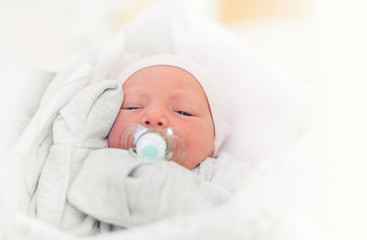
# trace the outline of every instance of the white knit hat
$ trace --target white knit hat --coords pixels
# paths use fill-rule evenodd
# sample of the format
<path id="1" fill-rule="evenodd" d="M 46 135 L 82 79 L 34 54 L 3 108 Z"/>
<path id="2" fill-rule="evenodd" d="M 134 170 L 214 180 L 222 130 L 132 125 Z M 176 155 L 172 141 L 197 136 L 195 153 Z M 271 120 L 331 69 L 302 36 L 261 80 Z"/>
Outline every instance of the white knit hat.
<path id="1" fill-rule="evenodd" d="M 192 74 L 198 82 L 199 82 L 205 93 L 208 101 L 214 125 L 215 131 L 214 152 L 213 157 L 217 157 L 220 151 L 220 148 L 228 135 L 229 131 L 229 125 L 226 119 L 226 113 L 224 109 L 224 100 L 219 86 L 212 75 L 204 68 L 196 63 L 186 58 L 180 56 L 168 54 L 164 54 L 160 55 L 154 55 L 137 61 L 126 67 L 118 77 L 117 80 L 123 85 L 128 78 L 141 69 L 153 66 L 162 65 L 178 67 Z"/>

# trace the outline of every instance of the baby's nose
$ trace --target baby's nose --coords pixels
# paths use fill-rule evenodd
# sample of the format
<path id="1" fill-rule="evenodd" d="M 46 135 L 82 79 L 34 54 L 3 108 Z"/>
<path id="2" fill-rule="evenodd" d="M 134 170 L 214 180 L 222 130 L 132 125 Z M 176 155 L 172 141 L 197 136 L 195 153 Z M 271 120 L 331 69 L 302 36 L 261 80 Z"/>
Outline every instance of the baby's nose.
<path id="1" fill-rule="evenodd" d="M 168 123 L 169 123 L 168 119 L 164 113 L 162 112 L 164 111 L 152 111 L 148 112 L 142 117 L 141 124 L 146 127 L 153 128 L 164 128 L 168 127 Z"/>

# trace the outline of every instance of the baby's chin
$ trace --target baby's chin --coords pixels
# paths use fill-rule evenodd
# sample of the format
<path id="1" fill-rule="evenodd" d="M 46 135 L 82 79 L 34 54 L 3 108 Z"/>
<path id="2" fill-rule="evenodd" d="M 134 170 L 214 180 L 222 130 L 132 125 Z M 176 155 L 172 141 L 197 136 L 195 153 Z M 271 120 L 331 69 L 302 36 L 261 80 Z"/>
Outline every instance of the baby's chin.
<path id="1" fill-rule="evenodd" d="M 199 164 L 194 165 L 192 164 L 188 164 L 182 163 L 184 164 L 180 164 L 181 166 L 189 170 L 191 170 L 195 168 L 195 167 L 199 165 Z"/>
<path id="2" fill-rule="evenodd" d="M 212 157 L 214 153 L 214 150 L 213 150 L 209 152 L 211 153 L 203 156 L 201 154 L 201 156 L 190 154 L 190 152 L 189 151 L 185 159 L 180 165 L 190 170 L 191 170 L 196 167 L 202 162 L 209 157 Z"/>
<path id="3" fill-rule="evenodd" d="M 194 157 L 187 156 L 185 159 L 180 162 L 176 162 L 180 165 L 189 170 L 191 170 L 200 164 L 203 160 L 196 158 L 192 158 Z"/>

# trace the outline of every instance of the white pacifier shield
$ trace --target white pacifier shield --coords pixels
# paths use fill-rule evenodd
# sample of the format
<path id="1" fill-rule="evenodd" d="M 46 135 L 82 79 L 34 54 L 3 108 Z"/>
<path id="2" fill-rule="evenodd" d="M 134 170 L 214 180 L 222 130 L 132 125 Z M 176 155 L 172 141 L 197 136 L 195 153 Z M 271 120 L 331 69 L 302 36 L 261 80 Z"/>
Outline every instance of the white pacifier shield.
<path id="1" fill-rule="evenodd" d="M 160 134 L 156 133 L 148 133 L 141 136 L 141 137 L 138 141 L 136 147 L 137 154 L 139 158 L 146 159 L 162 159 L 165 157 L 167 146 L 166 142 L 162 136 Z"/>

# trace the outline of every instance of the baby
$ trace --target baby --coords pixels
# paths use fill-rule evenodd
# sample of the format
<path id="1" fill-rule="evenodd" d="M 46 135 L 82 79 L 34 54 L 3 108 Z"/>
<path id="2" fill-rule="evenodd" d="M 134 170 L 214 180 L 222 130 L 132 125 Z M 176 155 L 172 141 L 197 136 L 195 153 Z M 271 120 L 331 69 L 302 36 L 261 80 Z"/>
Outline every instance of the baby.
<path id="1" fill-rule="evenodd" d="M 223 107 L 219 89 L 209 73 L 198 65 L 188 60 L 171 55 L 161 55 L 145 59 L 131 66 L 121 75 L 119 79 L 123 84 L 123 89 L 124 95 L 122 107 L 112 128 L 109 135 L 108 141 L 111 148 L 118 148 L 119 146 L 121 129 L 129 123 L 138 123 L 148 128 L 163 128 L 172 127 L 181 130 L 187 138 L 187 153 L 185 159 L 177 159 L 183 166 L 191 170 L 198 165 L 206 158 L 213 156 L 215 145 L 217 150 L 224 137 L 223 129 L 224 115 Z M 203 86 L 212 94 L 207 96 L 204 91 Z M 212 112 L 214 112 L 216 121 L 213 122 Z M 217 143 L 213 143 L 216 137 Z M 209 107 L 208 98 L 211 104 Z"/>
<path id="2" fill-rule="evenodd" d="M 108 231 L 136 226 L 178 215 L 190 214 L 210 208 L 226 201 L 234 191 L 241 173 L 242 165 L 231 158 L 228 154 L 221 152 L 221 147 L 228 133 L 223 101 L 219 87 L 208 71 L 190 60 L 173 55 L 156 55 L 138 61 L 127 67 L 117 79 L 123 87 L 123 102 L 108 136 L 108 144 L 109 148 L 97 150 L 89 155 L 84 163 L 83 168 L 71 187 L 68 194 L 68 202 L 88 216 L 86 222 L 99 222 L 93 225 L 95 231 Z M 139 124 L 149 129 L 157 130 L 171 128 L 177 129 L 182 132 L 186 139 L 186 153 L 183 158 L 172 161 L 160 161 L 149 164 L 131 156 L 120 144 L 121 130 L 131 123 Z"/>

